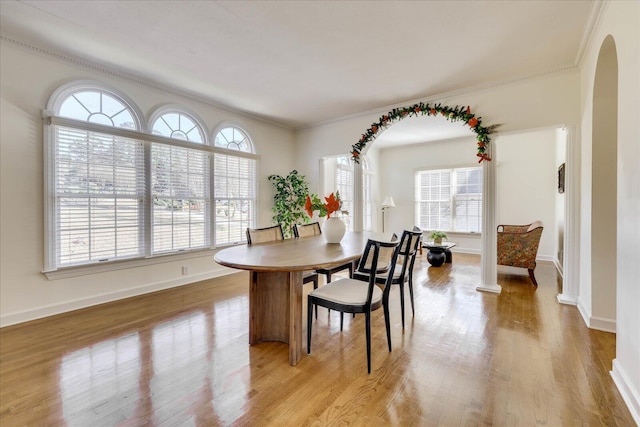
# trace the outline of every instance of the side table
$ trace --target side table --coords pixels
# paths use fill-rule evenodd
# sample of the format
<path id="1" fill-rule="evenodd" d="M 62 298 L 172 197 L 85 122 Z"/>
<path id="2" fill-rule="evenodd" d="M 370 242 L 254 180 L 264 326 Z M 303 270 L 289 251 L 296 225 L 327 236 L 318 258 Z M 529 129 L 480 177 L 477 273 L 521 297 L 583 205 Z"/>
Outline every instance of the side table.
<path id="1" fill-rule="evenodd" d="M 456 243 L 448 242 L 444 242 L 440 244 L 436 244 L 433 242 L 427 242 L 423 243 L 423 248 L 429 249 L 427 255 L 427 259 L 430 264 L 435 267 L 439 267 L 444 263 L 452 263 L 452 254 L 450 249 L 457 245 Z"/>

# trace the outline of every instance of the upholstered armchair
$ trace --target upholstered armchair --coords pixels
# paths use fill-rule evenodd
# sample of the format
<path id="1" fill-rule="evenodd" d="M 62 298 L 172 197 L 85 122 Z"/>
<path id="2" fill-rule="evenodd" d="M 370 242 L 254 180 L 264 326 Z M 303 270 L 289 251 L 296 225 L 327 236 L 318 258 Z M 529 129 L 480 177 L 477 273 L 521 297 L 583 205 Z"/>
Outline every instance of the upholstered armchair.
<path id="1" fill-rule="evenodd" d="M 528 269 L 529 275 L 534 285 L 538 286 L 534 273 L 538 248 L 543 228 L 542 222 L 537 221 L 527 225 L 499 225 L 497 228 L 497 265 L 503 265 L 524 268 Z"/>

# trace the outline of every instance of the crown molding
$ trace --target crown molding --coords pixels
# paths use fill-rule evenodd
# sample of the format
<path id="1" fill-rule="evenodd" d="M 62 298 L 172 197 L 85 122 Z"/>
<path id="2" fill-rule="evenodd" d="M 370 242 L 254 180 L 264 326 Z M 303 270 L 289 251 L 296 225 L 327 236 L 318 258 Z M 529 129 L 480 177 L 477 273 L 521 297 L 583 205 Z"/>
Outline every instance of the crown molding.
<path id="1" fill-rule="evenodd" d="M 598 0 L 593 2 L 592 8 L 586 25 L 576 57 L 575 62 L 576 67 L 580 69 L 582 68 L 586 54 L 594 41 L 595 30 L 599 26 L 605 11 L 608 6 L 608 3 L 601 0 Z"/>
<path id="2" fill-rule="evenodd" d="M 292 126 L 251 113 L 233 108 L 201 95 L 197 93 L 177 89 L 152 80 L 142 79 L 138 76 L 132 73 L 83 58 L 74 55 L 63 53 L 28 42 L 16 38 L 5 34 L 0 34 L 0 40 L 13 44 L 24 49 L 34 51 L 40 54 L 51 57 L 57 60 L 64 62 L 112 77 L 118 78 L 151 88 L 159 90 L 196 101 L 238 116 L 258 121 L 287 130 L 295 130 Z"/>
<path id="3" fill-rule="evenodd" d="M 456 96 L 480 92 L 497 88 L 521 83 L 527 81 L 546 77 L 552 75 L 578 71 L 576 64 L 563 66 L 537 73 L 519 76 L 511 79 L 496 81 L 467 87 L 432 95 L 412 99 L 397 103 L 379 107 L 362 112 L 331 119 L 301 127 L 295 128 L 296 131 L 314 128 L 339 122 L 350 119 L 359 118 L 366 116 L 383 114 L 395 108 L 400 108 L 421 102 L 425 103 L 444 102 L 448 99 Z"/>

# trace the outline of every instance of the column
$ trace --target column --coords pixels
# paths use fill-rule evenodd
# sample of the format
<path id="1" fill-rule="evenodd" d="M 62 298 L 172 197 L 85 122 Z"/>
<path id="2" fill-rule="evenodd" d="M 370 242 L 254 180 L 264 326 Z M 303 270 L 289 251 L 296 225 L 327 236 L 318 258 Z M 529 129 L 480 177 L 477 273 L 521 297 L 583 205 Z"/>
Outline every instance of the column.
<path id="1" fill-rule="evenodd" d="M 497 205 L 496 183 L 497 165 L 497 151 L 495 142 L 491 142 L 487 148 L 488 154 L 493 160 L 483 162 L 482 229 L 481 272 L 481 284 L 475 290 L 496 293 L 501 293 L 501 287 L 497 283 L 497 223 L 496 219 Z"/>
<path id="2" fill-rule="evenodd" d="M 577 141 L 575 126 L 566 128 L 565 208 L 565 215 L 564 219 L 565 225 L 563 267 L 563 282 L 562 293 L 556 296 L 560 303 L 572 305 L 576 305 L 579 289 L 578 282 L 579 278 L 580 258 L 580 164 L 580 147 Z"/>

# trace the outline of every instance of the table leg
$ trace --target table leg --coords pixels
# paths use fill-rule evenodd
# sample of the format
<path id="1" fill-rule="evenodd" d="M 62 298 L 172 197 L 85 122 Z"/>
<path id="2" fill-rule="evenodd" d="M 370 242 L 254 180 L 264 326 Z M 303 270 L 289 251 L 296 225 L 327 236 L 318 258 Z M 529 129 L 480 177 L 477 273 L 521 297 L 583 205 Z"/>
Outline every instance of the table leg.
<path id="1" fill-rule="evenodd" d="M 258 272 L 252 271 L 250 277 L 250 296 L 249 343 L 253 345 L 265 341 L 274 341 L 289 343 L 289 361 L 292 366 L 298 363 L 302 354 L 302 272 Z"/>

